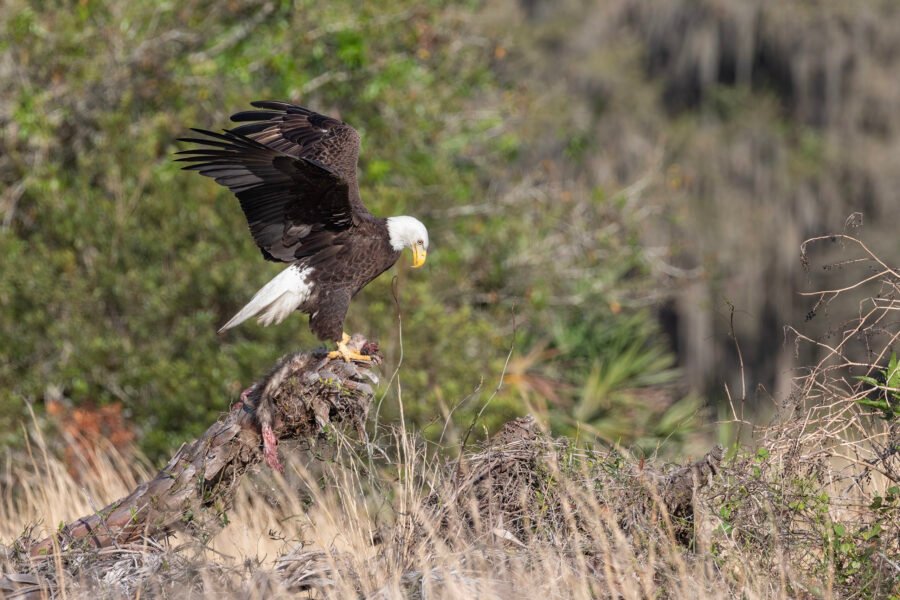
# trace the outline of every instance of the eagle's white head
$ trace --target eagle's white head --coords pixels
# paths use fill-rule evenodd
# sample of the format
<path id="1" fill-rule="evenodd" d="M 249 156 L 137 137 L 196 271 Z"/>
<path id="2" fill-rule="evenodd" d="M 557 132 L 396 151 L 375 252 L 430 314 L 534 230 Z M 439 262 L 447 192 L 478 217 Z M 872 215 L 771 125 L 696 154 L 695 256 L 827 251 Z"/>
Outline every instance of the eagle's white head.
<path id="1" fill-rule="evenodd" d="M 394 250 L 400 251 L 408 247 L 412 249 L 413 255 L 413 267 L 418 268 L 425 263 L 429 241 L 427 229 L 420 221 L 413 217 L 407 216 L 397 216 L 386 218 L 390 244 Z"/>

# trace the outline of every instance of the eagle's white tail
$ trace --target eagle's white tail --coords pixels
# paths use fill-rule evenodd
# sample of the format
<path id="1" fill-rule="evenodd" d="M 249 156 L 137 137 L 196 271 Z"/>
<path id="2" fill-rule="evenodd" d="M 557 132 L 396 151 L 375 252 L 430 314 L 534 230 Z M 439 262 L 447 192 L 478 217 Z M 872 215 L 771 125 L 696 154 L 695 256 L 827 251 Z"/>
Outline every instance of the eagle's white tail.
<path id="1" fill-rule="evenodd" d="M 220 333 L 242 323 L 255 315 L 259 315 L 258 322 L 264 326 L 280 323 L 303 303 L 309 297 L 311 290 L 311 283 L 307 278 L 310 269 L 291 265 L 270 281 L 257 292 L 249 303 L 245 306 L 220 329 Z"/>

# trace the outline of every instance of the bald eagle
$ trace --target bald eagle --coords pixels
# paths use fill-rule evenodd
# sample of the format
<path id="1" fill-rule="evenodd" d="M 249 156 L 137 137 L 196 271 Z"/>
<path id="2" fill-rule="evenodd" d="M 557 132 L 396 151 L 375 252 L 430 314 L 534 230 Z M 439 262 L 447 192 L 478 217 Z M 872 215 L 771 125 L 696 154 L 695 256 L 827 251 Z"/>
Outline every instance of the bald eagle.
<path id="1" fill-rule="evenodd" d="M 258 109 L 232 114 L 231 121 L 241 124 L 221 133 L 191 128 L 203 138 L 186 137 L 179 140 L 199 146 L 178 152 L 186 170 L 195 170 L 231 190 L 237 197 L 249 224 L 250 233 L 265 259 L 290 265 L 258 291 L 250 301 L 221 328 L 219 332 L 235 327 L 255 315 L 263 326 L 281 322 L 296 309 L 309 315 L 309 329 L 321 340 L 336 342 L 337 348 L 329 357 L 365 361 L 371 357 L 349 350 L 343 324 L 351 299 L 367 284 L 395 264 L 404 248 L 412 249 L 414 269 L 425 263 L 429 242 L 427 228 L 418 220 L 409 216 L 377 218 L 368 211 L 360 199 L 356 170 L 360 144 L 359 132 L 341 121 L 286 102 L 259 101 L 250 103 Z"/>

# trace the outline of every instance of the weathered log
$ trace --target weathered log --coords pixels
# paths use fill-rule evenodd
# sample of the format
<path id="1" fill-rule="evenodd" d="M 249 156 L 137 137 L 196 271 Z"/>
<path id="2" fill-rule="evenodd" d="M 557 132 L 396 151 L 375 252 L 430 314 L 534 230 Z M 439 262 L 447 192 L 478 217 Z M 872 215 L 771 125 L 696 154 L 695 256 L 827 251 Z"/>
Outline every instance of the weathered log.
<path id="1" fill-rule="evenodd" d="M 693 501 L 699 488 L 703 487 L 717 474 L 724 455 L 724 448 L 720 445 L 716 445 L 702 457 L 694 462 L 679 468 L 664 476 L 657 478 L 657 483 L 661 490 L 663 499 L 671 513 L 676 515 L 686 513 L 693 510 Z"/>
<path id="2" fill-rule="evenodd" d="M 561 456 L 571 452 L 570 442 L 564 438 L 554 439 L 539 429 L 537 422 L 530 415 L 507 422 L 483 451 L 461 457 L 449 470 L 445 485 L 426 498 L 425 505 L 430 508 L 427 519 L 447 531 L 501 522 L 515 536 L 533 536 L 535 516 L 532 508 L 539 503 L 546 507 L 560 506 L 569 500 L 559 495 L 569 493 L 554 485 L 547 485 L 551 479 L 567 479 L 569 483 L 582 490 L 621 488 L 622 495 L 630 499 L 608 509 L 622 511 L 622 527 L 627 529 L 628 508 L 640 504 L 649 511 L 657 508 L 689 525 L 698 491 L 705 486 L 718 471 L 724 452 L 718 445 L 696 462 L 668 471 L 659 471 L 653 468 L 626 463 L 620 467 L 598 454 L 580 463 L 582 467 L 605 462 L 605 467 L 562 476 Z M 552 509 L 546 511 L 543 518 L 554 518 Z M 599 503 L 605 504 L 604 498 L 597 498 Z M 679 539 L 688 539 L 679 532 Z"/>
<path id="3" fill-rule="evenodd" d="M 349 423 L 362 433 L 374 391 L 370 383 L 378 383 L 371 366 L 379 362 L 377 348 L 360 336 L 354 336 L 349 345 L 353 350 L 373 356 L 372 362 L 352 363 L 327 358 L 324 352 L 295 354 L 284 357 L 269 373 L 248 389 L 239 401 L 198 439 L 182 446 L 163 469 L 151 480 L 138 486 L 132 493 L 97 512 L 63 526 L 56 534 L 32 545 L 28 551 L 33 558 L 51 554 L 55 545 L 63 551 L 77 547 L 100 548 L 124 544 L 145 537 L 154 537 L 181 530 L 210 535 L 231 505 L 237 484 L 248 469 L 264 459 L 263 434 L 268 430 L 277 439 L 302 439 L 319 434 L 331 423 Z M 267 449 L 271 455 L 276 450 L 270 445 Z"/>

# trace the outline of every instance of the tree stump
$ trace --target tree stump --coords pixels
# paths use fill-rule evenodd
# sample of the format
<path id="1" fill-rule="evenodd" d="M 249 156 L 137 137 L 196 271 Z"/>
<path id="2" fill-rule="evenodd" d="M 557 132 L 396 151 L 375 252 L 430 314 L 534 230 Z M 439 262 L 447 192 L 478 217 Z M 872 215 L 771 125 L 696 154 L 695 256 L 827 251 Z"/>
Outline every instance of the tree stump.
<path id="1" fill-rule="evenodd" d="M 350 423 L 362 434 L 378 377 L 371 368 L 381 362 L 376 347 L 357 334 L 348 344 L 353 350 L 374 357 L 370 362 L 345 362 L 339 359 L 329 359 L 324 352 L 292 354 L 282 358 L 270 372 L 247 390 L 237 402 L 198 439 L 181 447 L 167 464 L 151 481 L 141 484 L 130 494 L 95 513 L 78 519 L 64 526 L 54 535 L 31 545 L 28 551 L 32 557 L 48 556 L 57 545 L 62 552 L 78 546 L 85 548 L 104 548 L 182 530 L 195 534 L 212 531 L 230 507 L 238 484 L 247 470 L 264 459 L 263 433 L 270 430 L 275 439 L 302 439 L 319 434 L 331 424 Z"/>

